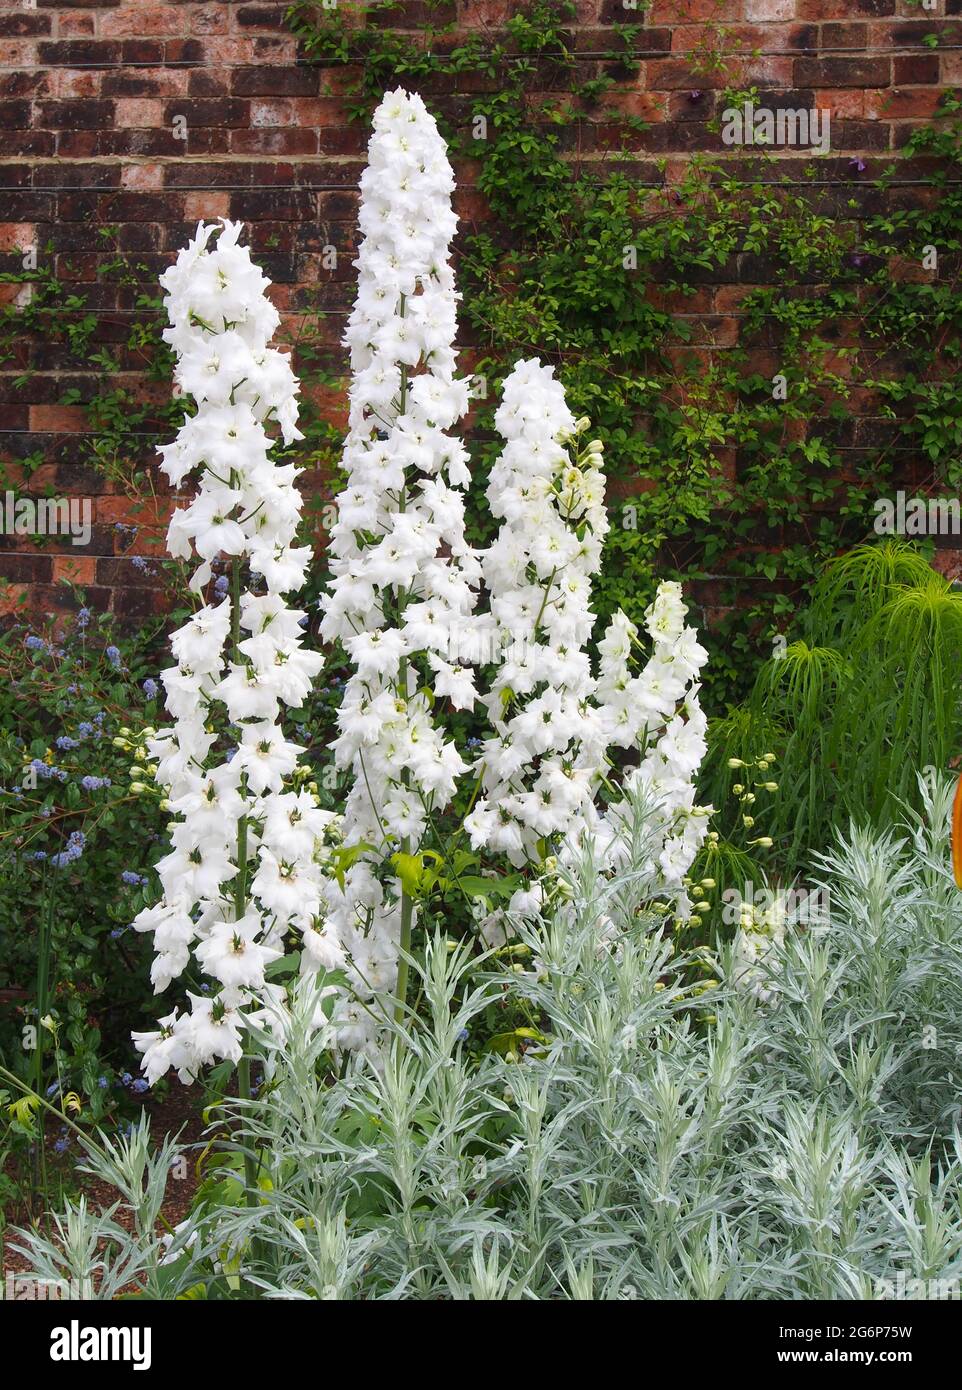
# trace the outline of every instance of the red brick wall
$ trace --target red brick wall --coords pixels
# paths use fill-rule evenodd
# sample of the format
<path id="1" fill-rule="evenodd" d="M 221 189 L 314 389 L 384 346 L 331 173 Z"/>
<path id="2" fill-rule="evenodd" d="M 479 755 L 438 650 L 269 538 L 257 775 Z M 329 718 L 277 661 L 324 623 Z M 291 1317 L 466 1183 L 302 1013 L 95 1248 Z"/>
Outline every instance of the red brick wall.
<path id="1" fill-rule="evenodd" d="M 283 3 L 155 3 L 151 0 L 0 0 L 0 253 L 37 245 L 59 276 L 80 283 L 103 316 L 105 338 L 120 340 L 135 303 L 135 290 L 97 282 L 97 264 L 120 252 L 160 272 L 200 217 L 242 218 L 274 282 L 277 306 L 294 320 L 313 285 L 331 305 L 347 302 L 351 271 L 347 255 L 333 286 L 317 264 L 321 245 L 350 249 L 365 136 L 359 125 L 348 125 L 340 96 L 346 73 L 304 65 L 283 22 Z M 656 160 L 665 156 L 670 180 L 694 150 L 720 151 L 718 132 L 708 129 L 718 89 L 738 81 L 791 95 L 793 105 L 831 108 L 833 152 L 824 175 L 837 182 L 838 203 L 852 196 L 854 155 L 875 172 L 934 111 L 942 89 L 962 81 L 962 0 L 938 0 L 938 14 L 900 0 L 653 0 L 638 45 L 645 53 L 638 76 L 606 100 L 650 122 L 635 143 L 639 178 L 659 180 Z M 60 404 L 65 389 L 97 387 L 92 374 L 66 369 L 62 348 L 25 341 L 16 360 L 0 368 L 0 454 L 8 460 L 43 457 L 28 483 L 14 465 L 5 486 L 93 497 L 95 528 L 89 548 L 38 549 L 27 541 L 0 537 L 0 578 L 11 582 L 0 602 L 9 613 L 26 594 L 41 609 L 63 605 L 56 581 L 67 576 L 87 586 L 89 602 L 132 619 L 156 609 L 151 578 L 129 555 L 159 553 L 167 500 L 134 514 L 130 500 L 82 463 L 83 411 Z M 612 41 L 611 25 L 641 18 L 618 0 L 579 0 L 577 30 L 580 78 L 592 76 Z M 708 339 L 721 344 L 738 330 L 733 314 L 745 285 L 709 286 L 701 297 Z M 507 0 L 460 0 L 448 8 L 461 29 L 494 28 L 513 7 Z M 713 77 L 692 69 L 692 58 L 717 23 L 724 25 L 725 69 Z M 467 176 L 459 194 L 459 211 L 469 222 L 484 212 Z M 419 4 L 388 12 L 387 23 L 419 26 Z M 123 359 L 119 383 L 136 385 L 136 359 Z M 807 157 L 784 152 L 785 169 L 806 165 Z M 138 524 L 134 544 L 116 523 Z M 591 153 L 591 130 L 581 133 L 581 153 Z M 3 269 L 19 266 L 19 256 L 2 256 Z M 448 102 L 451 113 L 468 112 L 467 102 Z M 941 36 L 937 50 L 922 42 L 933 32 Z M 185 139 L 177 138 L 177 117 L 186 117 Z M 0 285 L 7 298 L 23 290 Z"/>

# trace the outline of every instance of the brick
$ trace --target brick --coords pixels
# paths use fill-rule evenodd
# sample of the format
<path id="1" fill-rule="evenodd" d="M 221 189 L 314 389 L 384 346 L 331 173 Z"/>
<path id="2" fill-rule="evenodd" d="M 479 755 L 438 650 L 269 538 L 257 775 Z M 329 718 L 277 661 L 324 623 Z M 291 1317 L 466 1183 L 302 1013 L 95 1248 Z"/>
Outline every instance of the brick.
<path id="1" fill-rule="evenodd" d="M 113 591 L 113 611 L 119 615 L 140 618 L 152 616 L 164 612 L 169 603 L 164 592 L 155 588 L 142 588 L 124 587 Z"/>
<path id="2" fill-rule="evenodd" d="M 234 23 L 238 28 L 247 30 L 263 28 L 275 32 L 282 26 L 286 3 L 243 5 L 239 6 L 234 15 Z M 484 22 L 480 13 L 473 16 L 479 23 Z"/>
<path id="3" fill-rule="evenodd" d="M 121 56 L 120 44 L 95 40 L 75 39 L 61 42 L 42 42 L 38 44 L 37 60 L 40 64 L 48 66 L 80 67 L 97 66 L 109 67 L 119 63 Z"/>
<path id="4" fill-rule="evenodd" d="M 877 17 L 894 15 L 896 10 L 896 0 L 796 0 L 798 17 L 817 20 L 850 19 L 854 16 Z"/>
<path id="5" fill-rule="evenodd" d="M 24 100 L 0 101 L 0 129 L 5 131 L 12 130 L 22 130 L 28 128 L 31 123 L 31 102 Z"/>
<path id="6" fill-rule="evenodd" d="M 188 71 L 174 69 L 154 69 L 148 73 L 137 69 L 131 70 L 123 69 L 116 72 L 104 73 L 99 89 L 104 97 L 145 98 L 166 98 L 184 96 L 188 90 Z"/>
<path id="7" fill-rule="evenodd" d="M 230 149 L 232 153 L 281 156 L 315 154 L 318 150 L 318 131 L 309 129 L 236 129 L 230 132 Z"/>
<path id="8" fill-rule="evenodd" d="M 115 118 L 118 128 L 126 130 L 134 128 L 156 127 L 164 123 L 164 107 L 162 101 L 143 98 L 120 98 L 115 101 Z"/>
<path id="9" fill-rule="evenodd" d="M 814 104 L 817 108 L 830 110 L 833 119 L 858 119 L 866 114 L 868 94 L 858 89 L 819 89 L 814 94 Z"/>
<path id="10" fill-rule="evenodd" d="M 220 98 L 207 99 L 187 98 L 167 103 L 163 112 L 163 123 L 169 125 L 178 117 L 183 117 L 189 127 L 235 127 L 248 124 L 250 112 L 248 103 L 244 100 Z"/>
<path id="11" fill-rule="evenodd" d="M 125 165 L 122 172 L 121 185 L 124 189 L 135 190 L 157 190 L 163 187 L 164 170 L 162 165 L 146 163 Z"/>
<path id="12" fill-rule="evenodd" d="M 275 68 L 245 67 L 234 71 L 231 90 L 238 96 L 264 96 L 274 98 L 282 96 L 316 96 L 319 92 L 320 72 L 314 68 Z"/>
<path id="13" fill-rule="evenodd" d="M 231 195 L 226 192 L 211 190 L 201 190 L 187 193 L 184 200 L 184 217 L 189 220 L 211 220 L 229 216 Z"/>
<path id="14" fill-rule="evenodd" d="M 940 59 L 938 53 L 895 56 L 893 66 L 893 81 L 896 86 L 929 84 L 938 83 Z"/>
<path id="15" fill-rule="evenodd" d="M 37 125 L 44 129 L 67 130 L 108 128 L 113 127 L 114 107 L 112 101 L 94 100 L 69 100 L 57 102 L 44 100 L 37 104 Z"/>
<path id="16" fill-rule="evenodd" d="M 861 48 L 869 46 L 869 26 L 864 23 L 827 23 L 821 27 L 821 45 L 826 50 L 846 47 Z M 817 42 L 811 46 L 818 46 Z"/>
<path id="17" fill-rule="evenodd" d="M 888 89 L 878 92 L 865 92 L 865 113 L 870 119 L 896 121 L 904 119 L 928 119 L 934 116 L 939 106 L 943 93 L 939 88 L 909 88 L 905 89 Z"/>
<path id="18" fill-rule="evenodd" d="M 796 0 L 745 0 L 744 17 L 750 21 L 781 21 L 795 18 Z"/>
<path id="19" fill-rule="evenodd" d="M 59 38 L 64 39 L 82 37 L 92 37 L 95 33 L 95 19 L 92 14 L 84 13 L 78 13 L 58 16 L 57 30 Z"/>
<path id="20" fill-rule="evenodd" d="M 189 14 L 185 6 L 163 5 L 151 2 L 124 6 L 112 13 L 100 17 L 100 33 L 105 36 L 131 37 L 178 36 L 188 32 Z"/>
<path id="21" fill-rule="evenodd" d="M 653 0 L 650 10 L 645 12 L 645 19 L 655 24 L 674 24 L 680 22 L 718 21 L 719 17 L 719 9 L 718 0 Z M 743 6 L 740 0 L 730 0 L 725 7 L 725 20 L 733 22 L 743 15 Z M 620 22 L 625 22 L 625 15 L 631 13 L 623 10 Z"/>
<path id="22" fill-rule="evenodd" d="M 794 79 L 799 86 L 876 87 L 887 85 L 890 79 L 890 59 L 876 57 L 868 58 L 829 57 L 825 58 L 800 58 L 795 60 Z"/>
<path id="23" fill-rule="evenodd" d="M 35 405 L 30 407 L 30 431 L 82 432 L 89 428 L 89 421 L 85 410 L 78 406 Z"/>
<path id="24" fill-rule="evenodd" d="M 50 34 L 52 22 L 49 15 L 37 13 L 8 13 L 0 15 L 0 37 L 25 37 Z"/>
<path id="25" fill-rule="evenodd" d="M 51 583 L 53 574 L 53 560 L 50 555 L 19 553 L 0 548 L 0 580 L 31 585 Z M 0 547 L 7 538 L 0 542 Z"/>
<path id="26" fill-rule="evenodd" d="M 92 556 L 57 556 L 53 558 L 52 571 L 53 582 L 63 582 L 81 585 L 89 585 L 94 583 L 96 579 L 97 559 Z"/>

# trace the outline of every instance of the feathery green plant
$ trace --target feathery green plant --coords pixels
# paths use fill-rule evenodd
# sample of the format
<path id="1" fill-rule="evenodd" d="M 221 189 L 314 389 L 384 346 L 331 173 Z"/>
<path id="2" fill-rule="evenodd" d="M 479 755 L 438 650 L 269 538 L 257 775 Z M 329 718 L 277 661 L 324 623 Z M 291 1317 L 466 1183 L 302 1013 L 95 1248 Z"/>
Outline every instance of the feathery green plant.
<path id="1" fill-rule="evenodd" d="M 749 761 L 768 745 L 777 751 L 780 793 L 767 821 L 781 867 L 790 875 L 803 866 L 808 851 L 828 844 L 833 819 L 851 817 L 885 827 L 899 819 L 902 802 L 918 805 L 915 769 L 931 766 L 945 771 L 962 749 L 962 591 L 933 569 L 909 541 L 890 539 L 861 547 L 829 564 L 816 584 L 800 637 L 773 655 L 760 669 L 751 698 L 711 728 L 704 795 L 718 805 L 732 780 L 726 760 L 734 754 Z"/>

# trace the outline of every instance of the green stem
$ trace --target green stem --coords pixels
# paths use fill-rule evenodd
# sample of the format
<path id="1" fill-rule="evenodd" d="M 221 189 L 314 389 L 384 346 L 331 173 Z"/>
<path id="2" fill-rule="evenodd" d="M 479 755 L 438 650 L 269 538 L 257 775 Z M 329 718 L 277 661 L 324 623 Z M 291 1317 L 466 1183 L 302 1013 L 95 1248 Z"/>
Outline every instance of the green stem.
<path id="1" fill-rule="evenodd" d="M 404 1020 L 408 987 L 409 965 L 405 954 L 410 952 L 413 916 L 413 901 L 405 889 L 402 881 L 400 947 L 396 990 L 397 1000 L 395 1023 L 402 1024 Z M 402 660 L 399 667 L 398 680 L 401 698 L 408 701 L 408 666 L 406 660 Z M 408 377 L 407 366 L 402 364 L 399 404 L 399 413 L 403 414 L 406 408 Z M 408 856 L 411 851 L 410 837 L 404 837 L 401 842 L 401 853 Z M 406 488 L 402 487 L 399 499 L 399 510 L 403 512 L 406 506 Z M 398 594 L 398 622 L 403 614 L 403 595 Z M 401 778 L 405 787 L 410 784 L 409 771 L 405 768 Z M 400 308 L 403 317 L 405 309 L 405 299 L 402 295 Z"/>
<path id="2" fill-rule="evenodd" d="M 42 1021 L 48 1013 L 49 973 L 53 919 L 53 902 L 54 896 L 51 878 L 48 873 L 45 877 L 45 898 L 39 927 L 36 987 L 36 1042 L 33 1069 L 35 1094 L 43 1093 L 44 1041 L 44 1026 Z M 34 1143 L 31 1166 L 32 1174 L 32 1197 L 36 1196 L 38 1189 L 42 1188 L 44 1203 L 47 1206 L 46 1160 L 43 1125 L 38 1116 L 38 1136 Z"/>
<path id="3" fill-rule="evenodd" d="M 400 953 L 398 965 L 397 986 L 397 1003 L 395 1019 L 398 1024 L 403 1023 L 405 1011 L 409 971 L 409 964 L 405 954 L 410 951 L 411 945 L 413 910 L 413 900 L 402 888 L 401 907 Z M 406 838 L 402 841 L 401 852 L 407 855 L 410 851 L 410 841 Z"/>
<path id="4" fill-rule="evenodd" d="M 248 824 L 246 816 L 240 816 L 237 828 L 237 873 L 234 883 L 234 899 L 235 921 L 243 917 L 247 907 L 247 842 Z M 235 556 L 232 561 L 231 572 L 231 626 L 232 658 L 235 663 L 239 663 L 242 657 L 239 649 L 240 631 L 241 559 Z M 245 1146 L 244 1157 L 246 1200 L 250 1207 L 256 1204 L 258 1163 Z M 237 1066 L 238 1097 L 245 1102 L 251 1101 L 250 1057 L 245 1052 Z"/>

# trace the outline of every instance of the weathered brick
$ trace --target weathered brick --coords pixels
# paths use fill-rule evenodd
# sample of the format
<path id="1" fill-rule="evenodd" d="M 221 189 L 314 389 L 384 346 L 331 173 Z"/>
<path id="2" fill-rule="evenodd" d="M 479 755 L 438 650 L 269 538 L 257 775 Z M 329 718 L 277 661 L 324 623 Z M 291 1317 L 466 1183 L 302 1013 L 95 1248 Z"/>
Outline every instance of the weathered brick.
<path id="1" fill-rule="evenodd" d="M 52 568 L 52 581 L 81 585 L 89 585 L 94 583 L 96 579 L 97 560 L 93 555 L 77 556 L 64 555 L 53 557 Z"/>
<path id="2" fill-rule="evenodd" d="M 121 46 L 117 43 L 95 40 L 74 39 L 61 42 L 42 42 L 38 44 L 37 59 L 40 64 L 51 66 L 77 67 L 98 66 L 109 67 L 117 64 L 121 57 Z"/>
<path id="3" fill-rule="evenodd" d="M 24 37 L 50 34 L 52 23 L 50 15 L 38 13 L 20 12 L 22 13 L 0 13 L 0 37 Z"/>
<path id="4" fill-rule="evenodd" d="M 100 33 L 106 36 L 131 37 L 162 36 L 179 36 L 188 32 L 189 12 L 185 6 L 165 5 L 149 0 L 149 2 L 123 6 L 100 18 Z"/>
<path id="5" fill-rule="evenodd" d="M 320 73 L 317 69 L 306 67 L 294 67 L 274 69 L 257 67 L 242 67 L 233 73 L 232 90 L 236 95 L 276 97 L 283 96 L 316 96 L 319 92 Z"/>
<path id="6" fill-rule="evenodd" d="M 113 102 L 101 100 L 68 100 L 64 101 L 42 101 L 37 104 L 37 125 L 44 129 L 67 130 L 108 128 L 113 126 L 114 108 Z"/>
<path id="7" fill-rule="evenodd" d="M 938 53 L 898 56 L 894 58 L 893 82 L 897 86 L 931 84 L 938 82 L 940 61 Z"/>
<path id="8" fill-rule="evenodd" d="M 859 58 L 839 57 L 823 57 L 819 58 L 799 58 L 795 60 L 795 80 L 799 86 L 877 87 L 889 84 L 891 72 L 891 61 L 886 57 Z"/>
<path id="9" fill-rule="evenodd" d="M 169 125 L 178 117 L 183 117 L 189 127 L 236 127 L 248 124 L 250 116 L 249 103 L 239 99 L 215 98 L 187 98 L 166 103 L 163 109 L 163 123 Z"/>
<path id="10" fill-rule="evenodd" d="M 5 548 L 6 538 L 0 538 L 0 579 L 15 583 L 30 585 L 49 584 L 53 577 L 53 558 L 48 554 L 38 554 L 14 552 Z"/>

